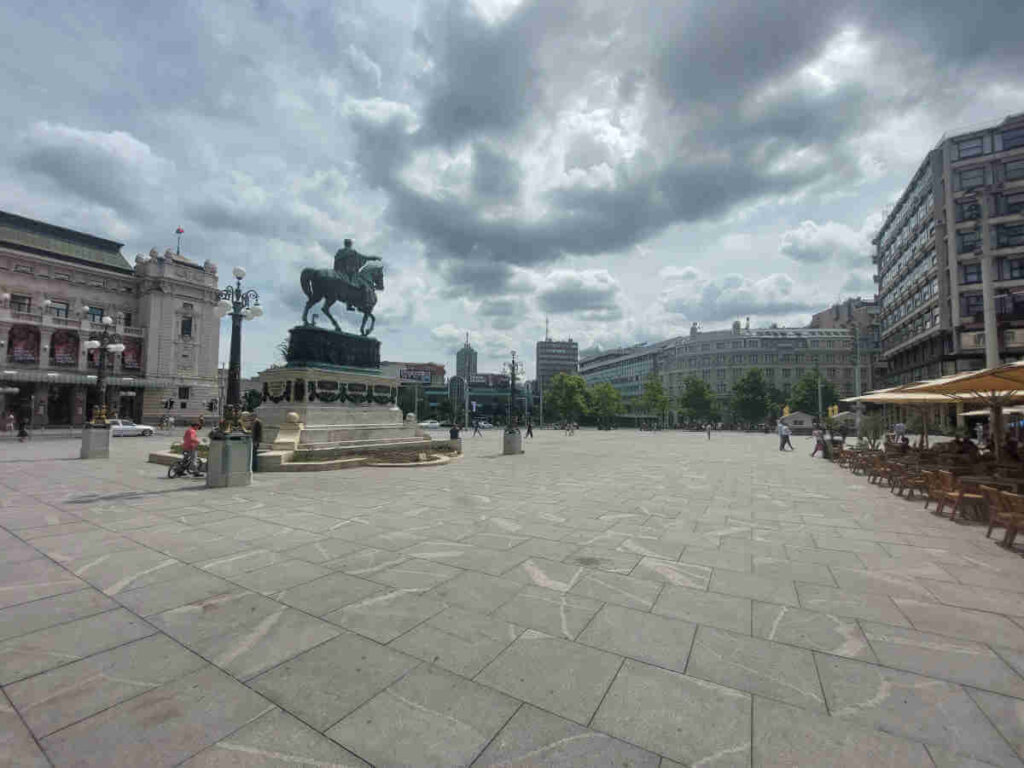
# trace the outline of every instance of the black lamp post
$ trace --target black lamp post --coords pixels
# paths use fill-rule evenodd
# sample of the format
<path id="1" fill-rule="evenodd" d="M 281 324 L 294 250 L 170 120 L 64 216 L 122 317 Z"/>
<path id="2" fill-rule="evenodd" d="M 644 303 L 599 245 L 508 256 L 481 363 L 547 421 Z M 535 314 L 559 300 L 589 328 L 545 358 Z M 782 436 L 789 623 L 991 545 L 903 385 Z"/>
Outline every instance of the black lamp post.
<path id="1" fill-rule="evenodd" d="M 506 431 L 516 431 L 517 427 L 516 412 L 515 404 L 517 375 L 525 371 L 521 362 L 516 361 L 516 351 L 511 351 L 511 362 L 504 365 L 510 376 L 510 389 L 508 415 Z"/>
<path id="2" fill-rule="evenodd" d="M 232 327 L 227 392 L 223 405 L 223 431 L 240 429 L 239 415 L 241 411 L 240 375 L 241 369 L 241 331 L 242 321 L 254 319 L 262 315 L 263 311 L 259 304 L 259 295 L 254 289 L 242 290 L 241 280 L 247 275 L 243 267 L 235 267 L 232 272 L 237 284 L 224 288 L 219 294 L 220 298 L 216 311 L 219 318 L 231 313 Z"/>
<path id="3" fill-rule="evenodd" d="M 111 330 L 114 322 L 110 316 L 103 316 L 101 322 L 103 329 L 98 338 L 91 339 L 84 344 L 88 350 L 98 350 L 98 366 L 96 387 L 99 398 L 99 402 L 94 411 L 93 422 L 97 424 L 106 423 L 108 407 L 107 385 L 108 365 L 107 354 L 123 352 L 125 348 L 120 336 Z"/>

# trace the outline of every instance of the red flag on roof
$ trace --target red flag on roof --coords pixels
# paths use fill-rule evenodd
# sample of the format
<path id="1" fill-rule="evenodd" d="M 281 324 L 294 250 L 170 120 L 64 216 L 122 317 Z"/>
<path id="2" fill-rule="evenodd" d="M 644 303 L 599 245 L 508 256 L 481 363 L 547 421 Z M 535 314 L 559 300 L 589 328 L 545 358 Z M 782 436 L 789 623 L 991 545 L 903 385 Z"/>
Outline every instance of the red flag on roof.
<path id="1" fill-rule="evenodd" d="M 179 235 L 184 233 L 184 232 L 183 228 L 179 227 L 176 230 L 176 234 L 178 234 Z"/>

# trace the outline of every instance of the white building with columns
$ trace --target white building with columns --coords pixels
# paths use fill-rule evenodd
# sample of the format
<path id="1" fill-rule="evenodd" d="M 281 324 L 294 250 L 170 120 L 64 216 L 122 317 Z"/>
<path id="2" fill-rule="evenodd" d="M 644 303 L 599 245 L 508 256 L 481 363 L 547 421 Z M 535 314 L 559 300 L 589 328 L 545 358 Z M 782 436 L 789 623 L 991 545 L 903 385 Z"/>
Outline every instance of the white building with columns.
<path id="1" fill-rule="evenodd" d="M 0 395 L 0 408 L 5 415 L 13 410 L 19 419 L 30 414 L 32 426 L 79 425 L 89 418 L 98 398 L 95 386 L 99 353 L 87 349 L 87 342 L 102 333 L 104 316 L 113 319 L 112 329 L 126 349 L 108 357 L 108 377 L 115 409 L 124 417 L 154 423 L 164 414 L 172 415 L 179 424 L 203 413 L 211 416 L 220 409 L 217 372 L 220 321 L 214 310 L 218 298 L 217 268 L 210 260 L 201 265 L 169 250 L 137 256 L 131 266 L 121 253 L 122 243 L 0 211 L 0 388 L 17 388 L 19 393 Z"/>

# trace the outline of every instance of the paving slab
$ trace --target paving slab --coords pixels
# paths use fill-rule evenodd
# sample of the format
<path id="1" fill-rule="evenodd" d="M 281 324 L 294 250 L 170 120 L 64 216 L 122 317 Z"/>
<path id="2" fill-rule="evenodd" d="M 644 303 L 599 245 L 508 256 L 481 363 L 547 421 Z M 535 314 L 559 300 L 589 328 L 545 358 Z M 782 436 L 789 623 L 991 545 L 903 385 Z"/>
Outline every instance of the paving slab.
<path id="1" fill-rule="evenodd" d="M 148 586 L 122 592 L 117 595 L 117 600 L 128 609 L 141 616 L 149 616 L 191 602 L 215 595 L 238 591 L 238 587 L 233 583 L 207 573 L 197 571 L 186 577 L 169 582 L 161 582 Z"/>
<path id="2" fill-rule="evenodd" d="M 1024 697 L 1024 680 L 990 648 L 980 643 L 879 624 L 861 622 L 864 632 L 880 662 L 887 666 L 1014 696 Z"/>
<path id="3" fill-rule="evenodd" d="M 69 571 L 48 560 L 40 559 L 21 562 L 0 564 L 0 608 L 11 606 L 82 589 L 88 585 Z"/>
<path id="4" fill-rule="evenodd" d="M 374 595 L 389 591 L 386 587 L 371 581 L 339 572 L 338 571 L 273 594 L 275 600 L 316 616 L 322 616 L 346 605 Z"/>
<path id="5" fill-rule="evenodd" d="M 751 599 L 712 592 L 706 592 L 667 585 L 663 590 L 653 608 L 653 613 L 734 631 L 749 633 L 751 626 Z"/>
<path id="6" fill-rule="evenodd" d="M 114 601 L 91 588 L 87 588 L 0 609 L 0 641 L 29 633 L 52 626 L 107 611 L 118 607 Z"/>
<path id="7" fill-rule="evenodd" d="M 445 609 L 446 603 L 415 590 L 391 590 L 358 600 L 323 616 L 323 619 L 381 643 L 386 644 Z"/>
<path id="8" fill-rule="evenodd" d="M 570 590 L 587 570 L 584 566 L 553 561 L 538 557 L 529 557 L 503 574 L 502 578 L 511 581 L 523 584 L 527 584 L 551 590 L 565 592 Z"/>
<path id="9" fill-rule="evenodd" d="M 800 607 L 805 609 L 855 619 L 864 619 L 899 626 L 910 626 L 910 622 L 900 610 L 895 599 L 886 594 L 876 593 L 853 593 L 820 585 L 806 584 L 796 584 Z"/>
<path id="10" fill-rule="evenodd" d="M 368 764 L 289 714 L 275 708 L 183 763 L 181 768 L 240 768 L 247 766 L 271 768 L 297 766 L 313 768 L 369 768 Z"/>
<path id="11" fill-rule="evenodd" d="M 596 571 L 587 569 L 577 580 L 571 589 L 570 593 L 641 610 L 651 610 L 664 585 L 660 583 L 641 578 L 603 571 Z"/>
<path id="12" fill-rule="evenodd" d="M 565 719 L 528 705 L 523 705 L 473 764 L 473 768 L 509 768 L 513 766 L 536 768 L 601 768 L 608 766 L 627 768 L 667 768 L 657 755 L 602 733 L 584 727 Z"/>
<path id="13" fill-rule="evenodd" d="M 8 696 L 34 734 L 40 738 L 125 700 L 155 688 L 206 666 L 206 662 L 164 635 L 153 635 L 27 679 L 6 687 Z"/>
<path id="14" fill-rule="evenodd" d="M 50 768 L 51 764 L 40 748 L 6 696 L 0 693 L 0 764 L 20 768 Z"/>
<path id="15" fill-rule="evenodd" d="M 480 613 L 490 613 L 513 597 L 521 588 L 521 584 L 511 580 L 482 573 L 463 571 L 454 577 L 439 584 L 424 594 L 443 602 Z"/>
<path id="16" fill-rule="evenodd" d="M 746 574 L 725 570 L 716 570 L 711 580 L 709 587 L 710 591 L 754 599 L 762 601 L 795 606 L 799 605 L 794 587 L 794 582 L 787 579 L 775 580 L 754 574 Z"/>
<path id="17" fill-rule="evenodd" d="M 1014 750 L 1020 759 L 1024 759 L 1024 700 L 983 691 L 968 689 L 969 694 Z"/>
<path id="18" fill-rule="evenodd" d="M 825 613 L 805 610 L 788 606 L 753 602 L 752 632 L 754 636 L 766 639 L 841 656 L 872 661 L 876 659 L 857 621 Z"/>
<path id="19" fill-rule="evenodd" d="M 603 605 L 600 601 L 577 595 L 538 587 L 526 586 L 497 610 L 493 616 L 521 626 L 532 628 L 548 634 L 572 640 L 584 629 Z"/>
<path id="20" fill-rule="evenodd" d="M 944 747 L 969 757 L 1001 766 L 1018 766 L 1018 760 L 1007 743 L 961 686 L 944 681 L 852 660 L 817 655 L 816 661 L 832 717 L 864 723 L 898 736 Z"/>
<path id="21" fill-rule="evenodd" d="M 678 586 L 703 590 L 707 589 L 713 571 L 710 567 L 693 564 L 673 562 L 653 557 L 644 557 L 632 572 L 633 576 L 664 582 Z"/>
<path id="22" fill-rule="evenodd" d="M 751 729 L 751 699 L 749 694 L 627 659 L 594 717 L 591 727 L 686 765 L 706 765 L 743 768 L 750 765 Z"/>
<path id="23" fill-rule="evenodd" d="M 971 610 L 934 603 L 925 602 L 904 598 L 893 598 L 896 605 L 910 620 L 915 628 L 919 630 L 1008 647 L 1017 651 L 1024 651 L 1024 629 L 1007 617 L 988 612 Z"/>
<path id="24" fill-rule="evenodd" d="M 314 648 L 249 681 L 249 686 L 289 712 L 318 730 L 324 731 L 419 664 L 419 660 L 351 633 L 344 632 L 336 638 Z"/>
<path id="25" fill-rule="evenodd" d="M 519 707 L 519 701 L 438 668 L 423 665 L 380 693 L 329 730 L 327 735 L 379 768 L 428 766 L 443 768 L 469 765 Z"/>
<path id="26" fill-rule="evenodd" d="M 583 725 L 587 724 L 597 708 L 622 662 L 621 657 L 527 629 L 515 642 L 474 679 L 479 682 Z"/>
<path id="27" fill-rule="evenodd" d="M 601 649 L 612 653 L 681 672 L 685 671 L 696 627 L 693 623 L 629 609 L 610 604 L 604 606 L 592 620 L 577 641 L 582 644 Z"/>
<path id="28" fill-rule="evenodd" d="M 514 641 L 520 632 L 520 628 L 503 620 L 453 607 L 449 607 L 390 643 L 390 647 L 469 678 L 473 677 Z"/>
<path id="29" fill-rule="evenodd" d="M 330 574 L 329 569 L 300 560 L 293 559 L 280 562 L 261 568 L 232 576 L 232 582 L 245 588 L 266 595 L 276 594 L 293 587 L 310 582 Z"/>
<path id="30" fill-rule="evenodd" d="M 0 683 L 6 685 L 46 670 L 74 662 L 93 654 L 153 634 L 156 630 L 137 616 L 123 609 L 118 609 L 69 622 L 10 639 L 0 644 Z"/>
<path id="31" fill-rule="evenodd" d="M 865 768 L 932 768 L 933 764 L 926 749 L 922 744 L 864 727 L 852 727 L 846 722 L 774 701 L 755 696 L 753 706 L 753 768 Z"/>
<path id="32" fill-rule="evenodd" d="M 125 768 L 174 766 L 254 720 L 272 708 L 269 702 L 222 672 L 211 667 L 207 667 L 166 685 L 123 702 L 44 738 L 42 745 L 55 766 L 96 766 L 100 768 Z"/>
<path id="33" fill-rule="evenodd" d="M 700 627 L 697 632 L 686 670 L 688 675 L 767 697 L 797 706 L 825 713 L 825 704 L 812 653 L 808 650 L 708 627 Z"/>

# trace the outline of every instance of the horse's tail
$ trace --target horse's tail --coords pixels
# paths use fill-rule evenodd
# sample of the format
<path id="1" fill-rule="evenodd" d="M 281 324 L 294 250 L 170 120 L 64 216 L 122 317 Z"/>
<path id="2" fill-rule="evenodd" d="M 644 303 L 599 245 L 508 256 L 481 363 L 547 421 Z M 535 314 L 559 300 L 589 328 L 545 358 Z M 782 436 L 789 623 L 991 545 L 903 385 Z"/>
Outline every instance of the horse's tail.
<path id="1" fill-rule="evenodd" d="M 304 268 L 300 274 L 300 283 L 303 291 L 307 298 L 312 299 L 314 289 L 313 284 L 313 280 L 316 270 L 312 268 Z"/>

